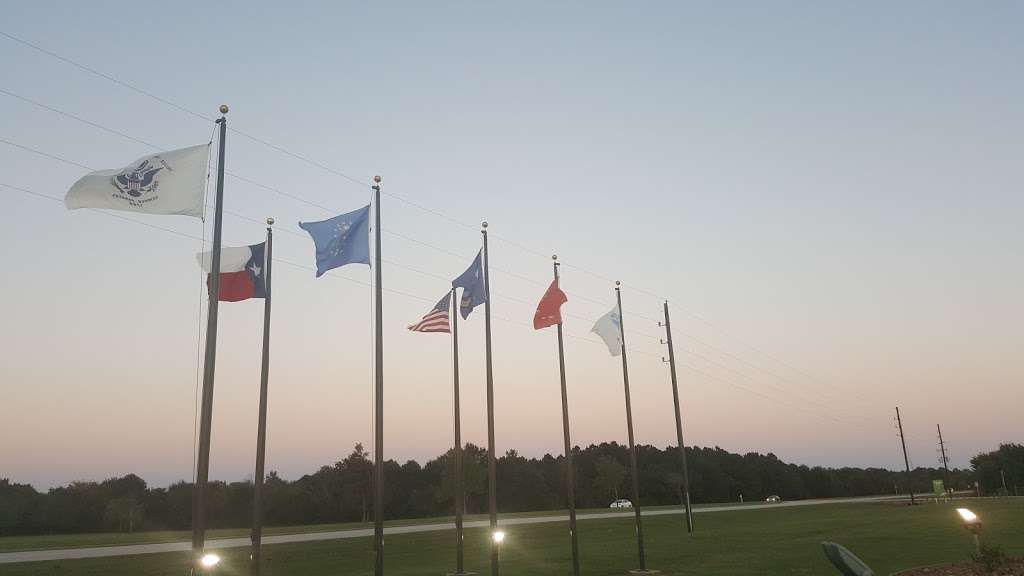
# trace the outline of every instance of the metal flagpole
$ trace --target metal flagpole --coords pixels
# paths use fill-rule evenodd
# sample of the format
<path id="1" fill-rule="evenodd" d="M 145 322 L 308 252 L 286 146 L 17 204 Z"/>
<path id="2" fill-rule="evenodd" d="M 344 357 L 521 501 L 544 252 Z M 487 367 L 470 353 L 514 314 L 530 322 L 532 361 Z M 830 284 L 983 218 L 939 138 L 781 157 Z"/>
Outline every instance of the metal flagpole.
<path id="1" fill-rule="evenodd" d="M 901 442 L 905 463 L 907 475 L 908 485 L 911 501 L 911 505 L 916 504 L 915 497 L 913 489 L 911 473 L 902 426 L 900 415 L 898 407 L 896 407 L 896 412 L 897 420 Z"/>
<path id="2" fill-rule="evenodd" d="M 375 576 L 383 576 L 383 479 L 383 369 L 382 300 L 381 213 L 380 207 L 381 191 L 381 178 L 378 174 L 374 179 L 375 236 L 375 350 L 375 429 L 374 510 Z"/>
<path id="3" fill-rule="evenodd" d="M 620 282 L 616 281 L 616 294 L 619 317 L 619 322 L 626 410 L 632 482 L 633 507 L 634 511 L 640 568 L 632 573 L 644 574 L 651 573 L 646 567 L 641 511 L 639 497 L 639 488 L 637 454 L 634 438 L 628 373 L 627 354 L 625 341 Z"/>
<path id="4" fill-rule="evenodd" d="M 463 525 L 464 506 L 463 465 L 463 448 L 461 440 L 459 373 L 458 338 L 458 320 L 459 312 L 456 306 L 456 288 L 452 287 L 450 301 L 453 355 L 453 380 L 454 398 L 453 402 L 454 414 L 454 439 L 455 449 L 453 454 L 454 462 L 454 469 L 455 507 L 456 517 L 455 521 L 457 545 L 456 571 L 453 576 L 460 576 L 464 574 L 464 548 Z"/>
<path id="5" fill-rule="evenodd" d="M 254 479 L 253 506 L 253 523 L 251 537 L 252 548 L 250 563 L 250 575 L 259 576 L 261 572 L 261 545 L 263 514 L 262 494 L 264 482 L 268 385 L 270 337 L 272 264 L 273 218 L 267 218 L 264 271 L 265 290 L 262 362 L 261 373 L 256 460 Z"/>
<path id="6" fill-rule="evenodd" d="M 693 533 L 693 522 L 690 498 L 687 461 L 682 425 L 681 409 L 678 390 L 674 349 L 669 315 L 668 302 L 664 301 L 664 325 L 667 337 L 666 344 L 668 348 L 670 369 L 678 446 L 680 452 L 682 463 L 684 502 L 688 533 Z"/>
<path id="7" fill-rule="evenodd" d="M 218 309 L 220 288 L 220 274 L 224 173 L 227 105 L 222 105 L 218 108 L 222 116 L 216 121 L 220 126 L 213 240 L 211 263 L 207 330 L 206 337 L 202 395 L 200 418 L 200 427 L 196 469 L 196 481 L 193 489 L 192 524 L 192 548 L 193 556 L 192 573 L 198 575 L 203 573 L 201 561 L 205 544 L 205 529 L 206 521 L 205 494 L 208 478 L 214 390 Z"/>
<path id="8" fill-rule="evenodd" d="M 577 526 L 575 498 L 574 473 L 572 446 L 570 438 L 570 429 L 568 407 L 566 377 L 564 357 L 563 330 L 562 322 L 558 321 L 557 327 L 559 362 L 561 391 L 564 448 L 566 463 L 566 474 L 567 496 L 569 511 L 569 525 L 570 529 L 573 576 L 579 576 L 580 572 Z M 559 278 L 559 264 L 557 260 L 557 255 L 552 255 L 554 278 L 557 285 Z"/>
<path id="9" fill-rule="evenodd" d="M 489 288 L 489 258 L 488 247 L 487 222 L 482 222 L 484 284 L 485 296 L 485 330 L 486 376 L 487 421 L 488 441 L 488 479 L 489 523 L 491 534 L 491 576 L 499 576 L 499 538 L 497 534 L 496 475 L 493 387 L 491 335 L 491 302 Z"/>

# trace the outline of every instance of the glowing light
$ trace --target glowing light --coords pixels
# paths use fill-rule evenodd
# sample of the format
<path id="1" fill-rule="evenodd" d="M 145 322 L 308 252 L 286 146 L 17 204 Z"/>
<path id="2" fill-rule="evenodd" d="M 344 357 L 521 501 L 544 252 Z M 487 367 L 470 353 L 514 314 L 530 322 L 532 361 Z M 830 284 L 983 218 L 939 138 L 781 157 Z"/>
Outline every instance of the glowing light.
<path id="1" fill-rule="evenodd" d="M 501 531 L 495 531 L 492 536 L 493 539 L 495 543 L 501 544 L 505 538 L 505 532 Z"/>
<path id="2" fill-rule="evenodd" d="M 215 554 L 209 553 L 201 557 L 200 562 L 201 565 L 206 568 L 211 568 L 215 566 L 220 562 L 221 558 Z"/>
<path id="3" fill-rule="evenodd" d="M 957 513 L 959 514 L 963 521 L 969 524 L 976 523 L 978 519 L 977 515 L 970 510 L 965 508 L 957 508 Z"/>

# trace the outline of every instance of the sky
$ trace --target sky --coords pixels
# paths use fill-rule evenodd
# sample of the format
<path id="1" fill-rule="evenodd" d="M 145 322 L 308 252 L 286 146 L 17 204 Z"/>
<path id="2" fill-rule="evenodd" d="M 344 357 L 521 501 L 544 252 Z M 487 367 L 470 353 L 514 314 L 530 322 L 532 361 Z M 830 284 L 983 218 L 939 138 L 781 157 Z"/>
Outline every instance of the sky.
<path id="1" fill-rule="evenodd" d="M 193 257 L 211 238 L 211 219 L 66 210 L 60 201 L 71 184 L 90 169 L 119 168 L 148 153 L 209 142 L 218 104 L 229 104 L 223 239 L 226 246 L 260 243 L 268 215 L 276 219 L 267 468 L 292 479 L 343 458 L 358 441 L 372 448 L 372 333 L 369 267 L 349 266 L 315 279 L 312 243 L 296 225 L 365 206 L 373 174 L 383 175 L 385 458 L 426 461 L 452 444 L 451 341 L 447 336 L 406 331 L 442 296 L 480 248 L 479 222 L 490 222 L 497 451 L 537 456 L 562 450 L 556 333 L 531 329 L 533 311 L 551 278 L 551 254 L 562 261 L 568 390 L 573 444 L 627 440 L 621 365 L 588 330 L 614 304 L 614 280 L 621 280 L 636 439 L 662 448 L 677 443 L 661 314 L 665 299 L 671 307 L 686 443 L 740 452 L 759 451 L 807 465 L 902 467 L 893 409 L 900 406 L 912 465 L 935 466 L 939 423 L 955 467 L 1005 441 L 1022 441 L 1024 241 L 1020 135 L 1024 132 L 1023 5 L 1018 2 L 732 2 L 418 2 L 166 3 L 14 1 L 6 4 L 0 34 L 0 193 L 6 208 L 0 243 L 7 273 L 0 289 L 0 476 L 44 487 L 135 472 L 156 487 L 192 477 L 204 278 Z M 221 305 L 210 477 L 235 481 L 253 477 L 263 302 L 254 300 Z M 486 445 L 483 314 L 481 308 L 460 325 L 463 439 Z"/>

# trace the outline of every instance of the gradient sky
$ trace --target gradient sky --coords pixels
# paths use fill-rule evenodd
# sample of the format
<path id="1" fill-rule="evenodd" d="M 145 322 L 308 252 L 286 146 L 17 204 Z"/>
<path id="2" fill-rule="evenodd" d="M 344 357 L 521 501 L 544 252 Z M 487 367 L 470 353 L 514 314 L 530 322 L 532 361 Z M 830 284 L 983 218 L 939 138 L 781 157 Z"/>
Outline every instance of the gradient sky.
<path id="1" fill-rule="evenodd" d="M 892 408 L 901 405 L 913 464 L 936 465 L 935 425 L 941 422 L 954 464 L 963 467 L 974 453 L 1024 438 L 1021 327 L 1024 323 L 1024 199 L 1020 185 L 1024 48 L 1022 3 L 661 2 L 369 3 L 44 2 L 6 2 L 0 30 L 208 117 L 228 102 L 230 126 L 364 182 L 379 172 L 385 183 L 385 214 L 385 353 L 387 458 L 424 460 L 451 445 L 450 340 L 404 330 L 435 303 L 480 247 L 479 221 L 491 222 L 497 446 L 533 456 L 562 450 L 555 333 L 530 328 L 534 306 L 550 279 L 550 253 L 563 259 L 570 411 L 574 444 L 626 439 L 620 364 L 587 331 L 614 301 L 612 279 L 622 279 L 637 441 L 662 446 L 675 444 L 669 375 L 658 340 L 661 297 L 671 300 L 688 443 L 737 451 L 772 451 L 787 461 L 828 465 L 902 467 Z M 192 476 L 197 347 L 203 279 L 194 259 L 204 228 L 195 218 L 129 215 L 179 235 L 0 187 L 6 214 L 0 236 L 7 274 L 0 290 L 0 475 L 41 487 L 134 472 L 157 486 Z M 232 173 L 330 208 L 326 211 L 229 176 L 225 206 L 249 219 L 277 218 L 268 467 L 292 479 L 371 441 L 371 335 L 368 267 L 350 266 L 316 280 L 311 269 L 314 249 L 295 224 L 351 210 L 368 202 L 369 188 L 231 132 L 226 165 Z M 0 35 L 0 138 L 94 168 L 118 168 L 153 149 L 21 100 L 15 94 L 170 150 L 207 141 L 213 124 Z M 263 301 L 222 305 L 210 476 L 221 479 L 252 478 Z M 59 198 L 85 170 L 0 142 L 0 183 Z M 478 311 L 462 327 L 463 438 L 485 445 L 483 317 Z M 263 226 L 228 214 L 223 228 L 226 246 L 261 242 Z"/>

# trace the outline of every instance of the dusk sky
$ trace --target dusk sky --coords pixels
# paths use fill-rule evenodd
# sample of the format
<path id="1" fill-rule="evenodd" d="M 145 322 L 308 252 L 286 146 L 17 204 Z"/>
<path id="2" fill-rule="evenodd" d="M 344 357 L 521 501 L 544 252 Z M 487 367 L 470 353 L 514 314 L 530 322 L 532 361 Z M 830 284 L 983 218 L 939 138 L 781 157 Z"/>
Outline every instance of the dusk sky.
<path id="1" fill-rule="evenodd" d="M 358 441 L 372 448 L 372 335 L 369 267 L 352 265 L 315 279 L 313 244 L 297 225 L 365 206 L 374 173 L 384 177 L 385 458 L 426 461 L 452 445 L 450 337 L 405 330 L 435 304 L 480 248 L 479 221 L 490 222 L 497 448 L 534 456 L 562 451 L 555 330 L 533 331 L 532 314 L 551 277 L 551 253 L 561 258 L 570 412 L 574 444 L 626 440 L 621 366 L 589 329 L 614 304 L 614 280 L 621 280 L 637 442 L 676 445 L 668 368 L 658 322 L 664 298 L 671 303 L 687 444 L 764 452 L 805 465 L 903 467 L 893 410 L 900 405 L 913 465 L 938 466 L 935 426 L 940 423 L 956 467 L 1003 441 L 1024 441 L 1024 303 L 1024 245 L 1021 137 L 1024 132 L 1024 4 L 1017 2 L 641 2 L 162 3 L 13 1 L 5 3 L 0 33 L 0 194 L 6 206 L 0 240 L 7 273 L 0 289 L 0 476 L 43 487 L 134 472 L 155 486 L 192 478 L 197 356 L 205 278 L 194 260 L 213 226 L 193 218 L 65 210 L 63 194 L 88 169 L 120 168 L 141 155 L 209 142 L 218 104 L 230 105 L 226 166 L 224 244 L 234 246 L 262 242 L 266 216 L 277 219 L 267 468 L 293 479 L 344 457 Z M 253 477 L 263 301 L 222 304 L 210 477 L 236 481 Z M 485 446 L 483 308 L 460 325 L 464 440 Z"/>

